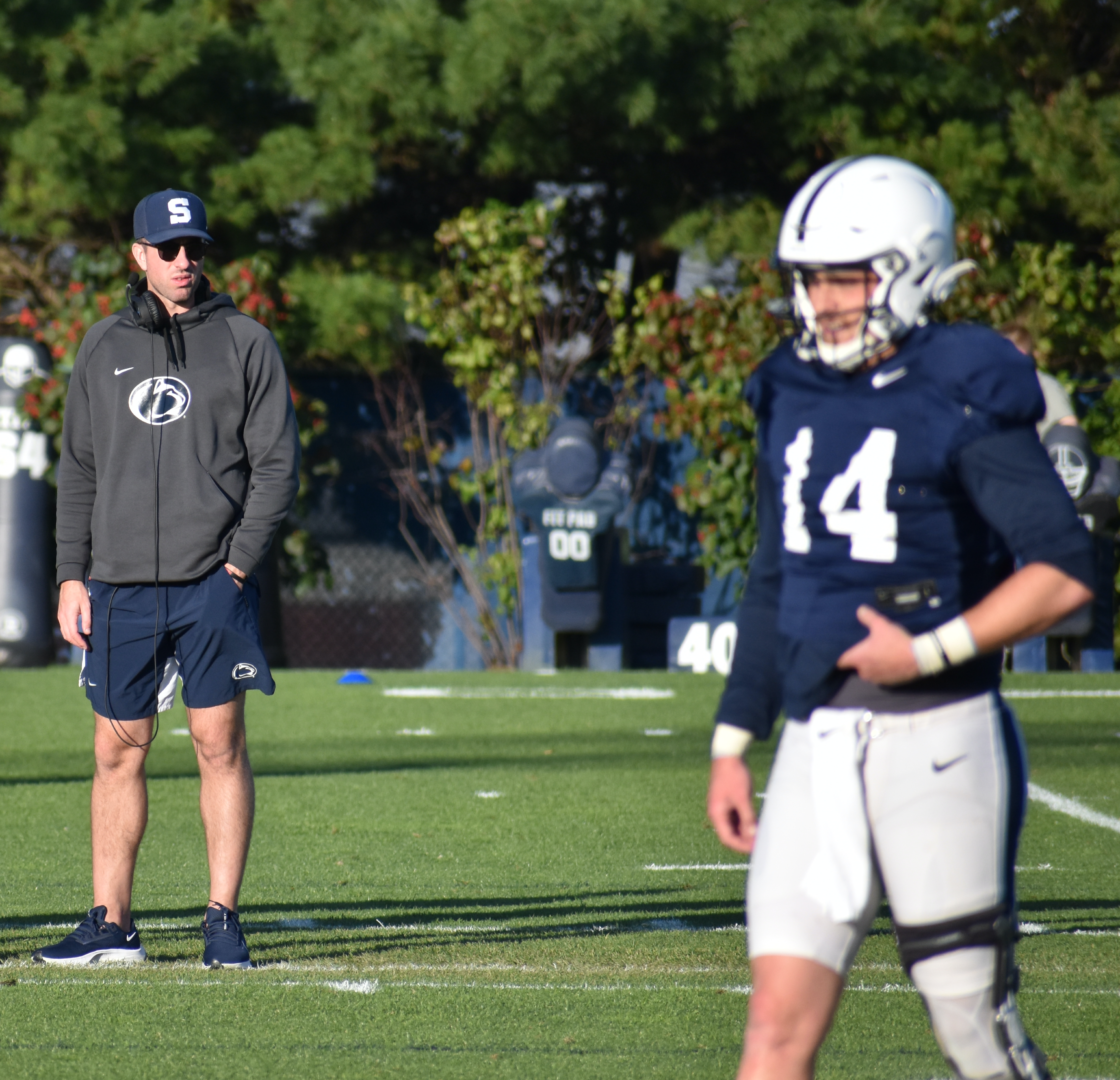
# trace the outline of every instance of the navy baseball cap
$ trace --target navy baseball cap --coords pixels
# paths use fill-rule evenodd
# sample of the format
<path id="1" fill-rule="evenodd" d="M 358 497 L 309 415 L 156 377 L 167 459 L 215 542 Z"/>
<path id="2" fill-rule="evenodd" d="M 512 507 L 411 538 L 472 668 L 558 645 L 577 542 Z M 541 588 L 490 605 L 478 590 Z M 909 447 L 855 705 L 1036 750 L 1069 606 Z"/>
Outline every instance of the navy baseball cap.
<path id="1" fill-rule="evenodd" d="M 134 237 L 156 245 L 168 240 L 186 237 L 198 237 L 213 244 L 213 239 L 206 230 L 207 223 L 205 206 L 199 197 L 187 191 L 168 189 L 147 196 L 138 203 L 134 212 Z"/>

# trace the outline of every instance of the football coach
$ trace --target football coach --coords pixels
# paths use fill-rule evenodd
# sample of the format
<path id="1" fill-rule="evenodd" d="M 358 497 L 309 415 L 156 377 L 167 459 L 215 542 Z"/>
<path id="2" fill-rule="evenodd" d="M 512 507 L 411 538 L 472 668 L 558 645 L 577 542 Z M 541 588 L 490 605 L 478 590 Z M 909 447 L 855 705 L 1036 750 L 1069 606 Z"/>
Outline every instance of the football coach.
<path id="1" fill-rule="evenodd" d="M 65 413 L 57 495 L 57 579 L 60 585 L 59 622 L 64 639 L 84 651 L 80 681 L 94 710 L 95 768 L 91 799 L 93 907 L 66 939 L 34 953 L 36 962 L 77 966 L 105 960 L 138 961 L 146 956 L 130 912 L 134 869 L 147 818 L 145 762 L 157 712 L 170 709 L 179 678 L 201 777 L 200 805 L 207 846 L 211 891 L 202 924 L 205 967 L 248 968 L 251 962 L 236 912 L 254 816 L 254 783 L 247 751 L 244 715 L 246 689 L 275 692 L 258 628 L 259 591 L 254 574 L 298 491 L 299 441 L 287 378 L 277 343 L 266 328 L 238 311 L 229 295 L 214 293 L 202 271 L 209 236 L 204 203 L 189 191 L 167 190 L 147 196 L 135 207 L 133 257 L 146 276 L 127 292 L 127 306 L 89 329 L 74 364 Z"/>

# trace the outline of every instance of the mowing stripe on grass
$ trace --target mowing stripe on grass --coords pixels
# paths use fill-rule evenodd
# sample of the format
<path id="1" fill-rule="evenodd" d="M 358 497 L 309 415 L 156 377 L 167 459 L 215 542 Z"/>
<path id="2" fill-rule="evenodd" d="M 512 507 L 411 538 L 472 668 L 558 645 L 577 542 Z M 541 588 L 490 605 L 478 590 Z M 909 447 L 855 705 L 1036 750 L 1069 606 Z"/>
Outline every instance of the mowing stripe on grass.
<path id="1" fill-rule="evenodd" d="M 648 687 L 600 688 L 574 688 L 554 687 L 540 688 L 518 687 L 509 688 L 497 687 L 400 687 L 383 689 L 383 696 L 401 698 L 467 699 L 598 699 L 621 700 L 666 700 L 674 698 L 676 694 L 674 690 Z"/>
<path id="2" fill-rule="evenodd" d="M 1028 783 L 1028 793 L 1030 798 L 1046 805 L 1051 809 L 1089 823 L 1118 832 L 1120 832 L 1120 819 L 1107 816 L 1091 809 L 1075 799 L 1052 792 L 1033 783 Z"/>

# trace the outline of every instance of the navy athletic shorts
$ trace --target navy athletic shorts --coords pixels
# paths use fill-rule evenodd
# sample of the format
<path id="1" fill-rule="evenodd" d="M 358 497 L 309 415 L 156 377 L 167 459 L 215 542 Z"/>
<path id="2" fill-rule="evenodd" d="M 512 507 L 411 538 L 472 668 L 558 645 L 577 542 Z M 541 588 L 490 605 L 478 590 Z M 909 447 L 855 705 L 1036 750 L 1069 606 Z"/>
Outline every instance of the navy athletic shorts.
<path id="1" fill-rule="evenodd" d="M 255 577 L 249 577 L 242 591 L 222 565 L 197 581 L 158 585 L 158 627 L 156 622 L 157 592 L 155 585 L 115 585 L 94 580 L 88 582 L 92 611 L 92 628 L 79 682 L 97 713 L 118 720 L 141 719 L 172 707 L 177 679 L 183 680 L 183 703 L 192 709 L 224 705 L 246 689 L 258 689 L 271 696 L 275 687 L 261 644 L 258 620 L 260 592 Z"/>

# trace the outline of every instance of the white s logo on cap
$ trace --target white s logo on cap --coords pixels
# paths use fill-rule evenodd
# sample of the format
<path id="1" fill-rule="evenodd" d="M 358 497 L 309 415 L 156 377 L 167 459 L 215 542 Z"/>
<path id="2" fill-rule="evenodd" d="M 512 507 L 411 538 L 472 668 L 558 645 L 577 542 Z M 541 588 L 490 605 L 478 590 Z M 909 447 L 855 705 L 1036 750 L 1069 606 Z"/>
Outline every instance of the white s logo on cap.
<path id="1" fill-rule="evenodd" d="M 170 199 L 167 205 L 170 215 L 170 224 L 176 224 L 189 223 L 191 220 L 191 215 L 188 200 L 182 197 Z"/>

